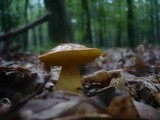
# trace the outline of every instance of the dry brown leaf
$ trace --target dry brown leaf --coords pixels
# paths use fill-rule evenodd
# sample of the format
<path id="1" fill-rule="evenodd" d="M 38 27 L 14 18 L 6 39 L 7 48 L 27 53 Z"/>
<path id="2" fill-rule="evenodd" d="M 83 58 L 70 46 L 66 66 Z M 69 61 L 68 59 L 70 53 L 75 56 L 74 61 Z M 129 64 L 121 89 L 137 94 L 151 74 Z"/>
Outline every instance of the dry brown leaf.
<path id="1" fill-rule="evenodd" d="M 142 57 L 143 56 L 136 55 L 135 58 L 135 64 L 133 66 L 129 66 L 125 67 L 125 71 L 126 71 L 131 74 L 133 74 L 138 77 L 140 77 L 148 75 L 153 72 L 153 71 L 150 65 L 146 62 L 144 60 Z"/>
<path id="2" fill-rule="evenodd" d="M 110 86 L 114 86 L 115 88 L 128 94 L 129 93 L 129 89 L 127 86 L 126 88 L 126 84 L 128 80 L 122 77 L 120 78 L 113 78 L 110 83 Z"/>
<path id="3" fill-rule="evenodd" d="M 160 93 L 155 93 L 154 96 L 154 100 L 156 104 L 156 106 L 160 106 Z"/>
<path id="4" fill-rule="evenodd" d="M 139 119 L 139 116 L 136 109 L 135 108 L 131 98 L 128 96 L 122 96 L 118 97 L 115 97 L 110 104 L 107 110 L 108 114 L 110 114 L 113 118 L 124 119 Z"/>
<path id="5" fill-rule="evenodd" d="M 102 86 L 108 86 L 112 78 L 117 78 L 121 77 L 121 76 L 120 72 L 123 70 L 119 69 L 117 70 L 110 70 L 112 71 L 101 70 L 97 71 L 92 74 L 84 76 L 83 75 L 82 82 L 85 83 L 101 83 Z"/>

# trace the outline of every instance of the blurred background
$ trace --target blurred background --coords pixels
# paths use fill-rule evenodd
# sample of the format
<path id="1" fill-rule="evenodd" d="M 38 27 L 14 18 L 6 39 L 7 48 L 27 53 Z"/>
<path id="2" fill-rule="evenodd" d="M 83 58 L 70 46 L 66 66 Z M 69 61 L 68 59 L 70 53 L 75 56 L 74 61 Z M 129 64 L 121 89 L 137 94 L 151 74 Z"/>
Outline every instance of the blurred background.
<path id="1" fill-rule="evenodd" d="M 84 44 L 90 46 L 103 48 L 122 47 L 134 47 L 141 44 L 149 43 L 155 45 L 160 45 L 160 0 L 0 0 L 0 50 L 6 49 L 10 47 L 14 47 L 23 51 L 31 51 L 38 52 L 46 50 L 51 48 L 58 44 L 66 42 L 71 42 Z"/>

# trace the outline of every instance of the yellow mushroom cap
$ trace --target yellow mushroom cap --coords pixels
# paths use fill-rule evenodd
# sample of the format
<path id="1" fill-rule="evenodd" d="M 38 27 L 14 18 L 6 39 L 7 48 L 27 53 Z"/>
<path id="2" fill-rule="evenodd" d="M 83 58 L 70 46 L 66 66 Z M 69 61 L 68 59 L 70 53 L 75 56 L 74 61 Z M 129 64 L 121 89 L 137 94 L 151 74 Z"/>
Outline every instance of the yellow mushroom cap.
<path id="1" fill-rule="evenodd" d="M 44 63 L 49 66 L 58 66 L 74 64 L 84 64 L 88 63 L 92 61 L 96 58 L 100 56 L 102 53 L 102 51 L 100 49 L 96 48 L 88 48 L 84 46 L 79 44 L 67 43 L 66 44 L 62 44 L 57 46 L 57 47 L 54 48 L 50 51 L 44 54 L 39 56 L 39 59 Z"/>

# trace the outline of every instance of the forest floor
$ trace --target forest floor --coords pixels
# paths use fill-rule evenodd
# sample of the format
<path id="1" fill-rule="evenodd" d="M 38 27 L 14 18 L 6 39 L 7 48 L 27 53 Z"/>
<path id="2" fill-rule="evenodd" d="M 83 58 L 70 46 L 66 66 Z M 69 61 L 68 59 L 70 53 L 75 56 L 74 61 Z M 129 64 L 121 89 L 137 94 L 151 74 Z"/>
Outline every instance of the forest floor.
<path id="1" fill-rule="evenodd" d="M 38 54 L 18 52 L 16 51 L 5 53 L 1 52 L 0 61 L 0 120 L 7 120 L 20 119 L 25 120 L 49 120 L 53 119 L 62 120 L 67 120 L 104 119 L 113 119 L 117 118 L 126 119 L 131 119 L 130 116 L 134 119 L 160 119 L 160 47 L 156 47 L 151 45 L 140 45 L 134 49 L 128 48 L 115 48 L 103 50 L 103 55 L 94 61 L 86 65 L 81 66 L 80 69 L 83 88 L 80 89 L 81 93 L 75 93 L 67 91 L 54 90 L 54 88 L 58 79 L 60 71 L 60 67 L 53 67 L 50 73 L 44 71 L 42 63 L 38 59 Z"/>

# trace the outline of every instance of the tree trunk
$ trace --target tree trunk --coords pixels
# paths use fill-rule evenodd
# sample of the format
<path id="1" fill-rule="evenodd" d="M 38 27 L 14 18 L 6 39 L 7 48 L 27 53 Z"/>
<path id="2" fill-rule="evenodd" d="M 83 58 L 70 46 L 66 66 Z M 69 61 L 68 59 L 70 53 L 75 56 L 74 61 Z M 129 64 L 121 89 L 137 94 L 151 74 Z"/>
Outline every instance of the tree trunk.
<path id="1" fill-rule="evenodd" d="M 159 44 L 160 42 L 160 30 L 159 26 L 160 28 L 159 19 L 159 11 L 158 0 L 154 0 L 155 8 L 155 12 L 156 26 L 156 40 Z"/>
<path id="2" fill-rule="evenodd" d="M 121 14 L 121 1 L 118 1 L 118 10 L 119 14 L 118 12 L 119 16 L 117 24 L 117 30 L 116 43 L 115 42 L 116 46 L 117 47 L 121 47 L 121 20 L 120 22 L 121 18 L 120 20 Z"/>
<path id="3" fill-rule="evenodd" d="M 12 20 L 10 15 L 9 14 L 5 14 L 9 12 L 8 9 L 9 9 L 9 5 L 10 1 L 8 0 L 0 0 L 0 8 L 1 14 L 0 13 L 1 17 L 2 24 L 1 22 L 2 27 L 3 28 L 1 28 L 4 33 L 8 32 L 12 27 L 11 24 L 11 20 Z M 4 48 L 6 48 L 7 50 L 8 46 L 12 43 L 8 41 L 4 41 Z"/>
<path id="4" fill-rule="evenodd" d="M 50 40 L 58 43 L 69 42 L 73 40 L 72 32 L 71 27 L 71 25 L 68 12 L 67 7 L 66 1 L 64 0 L 45 0 L 45 4 L 47 9 L 52 13 L 50 18 L 49 21 L 48 25 L 49 31 L 49 38 Z"/>
<path id="5" fill-rule="evenodd" d="M 28 47 L 28 31 L 26 31 L 23 36 L 24 38 L 23 44 L 23 48 L 25 51 Z M 25 22 L 28 23 L 28 16 L 27 12 L 29 1 L 30 0 L 26 0 L 25 3 L 25 7 L 24 14 Z"/>
<path id="6" fill-rule="evenodd" d="M 128 29 L 127 27 L 128 31 L 128 43 L 130 47 L 135 47 L 136 44 L 134 43 L 136 43 L 135 38 L 134 23 L 134 18 L 133 11 L 132 0 L 127 0 L 127 5 L 128 9 L 127 14 L 128 22 L 127 20 Z"/>
<path id="7" fill-rule="evenodd" d="M 102 28 L 101 27 L 98 31 L 98 41 L 99 39 L 98 46 L 100 47 L 104 46 L 104 37 Z"/>
<path id="8" fill-rule="evenodd" d="M 150 6 L 151 4 L 150 13 L 150 18 L 151 18 L 150 22 L 151 28 L 150 26 L 151 30 L 151 38 L 149 42 L 152 43 L 154 43 L 152 42 L 156 40 L 155 39 L 154 26 L 154 19 L 153 15 L 154 13 L 154 9 L 153 0 L 149 1 L 151 2 Z"/>
<path id="9" fill-rule="evenodd" d="M 92 44 L 92 36 L 91 23 L 90 13 L 89 9 L 89 5 L 88 0 L 82 0 L 82 8 L 84 9 L 85 19 L 86 20 L 85 25 L 86 23 L 85 29 L 86 33 L 85 31 L 85 38 L 84 36 L 85 40 L 85 43 L 90 44 Z"/>
<path id="10" fill-rule="evenodd" d="M 42 25 L 39 25 L 38 27 L 38 31 L 39 43 L 40 47 L 43 47 L 43 36 L 42 29 Z M 38 11 L 41 16 L 42 13 L 41 8 L 41 4 L 39 0 L 38 3 L 39 8 Z"/>
<path id="11" fill-rule="evenodd" d="M 33 37 L 32 35 L 33 39 L 32 37 L 33 41 L 33 47 L 36 48 L 37 46 L 37 40 L 36 27 L 32 29 L 32 33 Z"/>
<path id="12" fill-rule="evenodd" d="M 98 32 L 97 35 L 98 33 L 97 38 L 98 38 L 97 43 L 99 47 L 103 47 L 105 42 L 104 39 L 104 28 L 106 20 L 104 23 L 105 15 L 107 13 L 103 12 L 106 10 L 104 10 L 104 6 L 102 6 L 103 4 L 104 3 L 100 2 L 96 4 L 97 6 L 97 23 L 98 21 L 97 32 Z"/>

